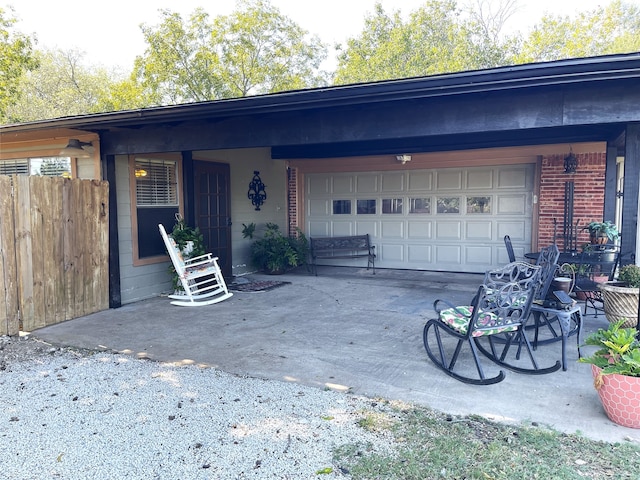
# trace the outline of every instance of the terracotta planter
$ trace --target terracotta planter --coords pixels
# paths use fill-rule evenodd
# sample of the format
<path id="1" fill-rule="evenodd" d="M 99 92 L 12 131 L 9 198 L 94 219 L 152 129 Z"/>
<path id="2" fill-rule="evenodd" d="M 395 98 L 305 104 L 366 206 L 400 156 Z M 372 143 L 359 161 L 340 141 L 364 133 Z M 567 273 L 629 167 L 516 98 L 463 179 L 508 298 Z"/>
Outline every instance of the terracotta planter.
<path id="1" fill-rule="evenodd" d="M 595 365 L 591 365 L 595 386 L 605 411 L 610 420 L 619 425 L 631 428 L 640 428 L 640 377 L 633 377 L 616 374 L 612 374 L 599 376 L 601 369 Z"/>
<path id="2" fill-rule="evenodd" d="M 590 235 L 590 240 L 591 244 L 596 245 L 603 245 L 607 243 L 608 243 L 609 239 L 607 234 L 605 233 L 595 232 L 591 232 Z"/>

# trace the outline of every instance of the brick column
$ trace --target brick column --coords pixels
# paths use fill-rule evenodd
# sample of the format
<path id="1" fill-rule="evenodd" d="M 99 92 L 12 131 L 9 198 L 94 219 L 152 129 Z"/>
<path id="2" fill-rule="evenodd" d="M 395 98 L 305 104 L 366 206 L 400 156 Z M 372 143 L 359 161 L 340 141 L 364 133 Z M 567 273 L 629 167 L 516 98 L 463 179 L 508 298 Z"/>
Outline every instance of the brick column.
<path id="1" fill-rule="evenodd" d="M 615 219 L 603 219 L 605 188 L 606 153 L 577 154 L 578 166 L 576 173 L 572 174 L 564 173 L 564 155 L 555 155 L 543 157 L 542 163 L 540 185 L 538 245 L 542 247 L 553 243 L 554 217 L 558 223 L 558 234 L 562 234 L 562 226 L 564 218 L 564 202 L 565 182 L 574 182 L 574 207 L 573 214 L 574 224 L 579 219 L 578 248 L 583 244 L 589 242 L 588 232 L 579 230 L 591 221 L 613 220 Z M 560 237 L 556 242 L 561 251 L 565 248 Z"/>

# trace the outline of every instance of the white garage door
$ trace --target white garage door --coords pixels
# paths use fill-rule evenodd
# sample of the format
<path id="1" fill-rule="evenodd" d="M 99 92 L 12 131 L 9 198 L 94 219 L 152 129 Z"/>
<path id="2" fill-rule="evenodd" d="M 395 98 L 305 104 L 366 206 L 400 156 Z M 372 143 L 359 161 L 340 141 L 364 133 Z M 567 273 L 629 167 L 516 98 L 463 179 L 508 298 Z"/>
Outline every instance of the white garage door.
<path id="1" fill-rule="evenodd" d="M 451 168 L 397 172 L 382 172 L 323 174 L 310 174 L 306 176 L 305 201 L 307 235 L 313 237 L 355 235 L 369 233 L 376 248 L 376 265 L 385 268 L 472 272 L 483 272 L 487 269 L 508 262 L 502 237 L 507 234 L 511 236 L 517 255 L 522 255 L 531 243 L 532 210 L 534 165 L 529 164 L 471 168 Z M 346 265 L 362 265 L 362 261 L 336 260 L 333 264 Z"/>

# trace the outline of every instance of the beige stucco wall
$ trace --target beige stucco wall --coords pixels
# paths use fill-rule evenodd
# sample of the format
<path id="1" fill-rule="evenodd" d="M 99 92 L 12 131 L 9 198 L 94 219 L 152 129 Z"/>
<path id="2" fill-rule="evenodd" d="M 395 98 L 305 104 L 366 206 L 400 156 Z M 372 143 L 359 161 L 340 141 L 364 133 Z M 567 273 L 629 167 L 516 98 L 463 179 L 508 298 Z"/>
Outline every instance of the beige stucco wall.
<path id="1" fill-rule="evenodd" d="M 266 222 L 277 223 L 286 233 L 286 166 L 284 162 L 271 160 L 269 148 L 253 149 L 206 151 L 193 152 L 194 160 L 208 161 L 229 164 L 230 172 L 232 236 L 232 271 L 234 276 L 239 276 L 255 271 L 250 262 L 250 240 L 242 237 L 242 225 L 254 222 L 258 225 L 258 234 Z M 133 256 L 133 237 L 131 211 L 131 196 L 129 183 L 128 156 L 116 156 L 116 170 L 119 248 L 120 250 L 121 298 L 123 305 L 169 292 L 171 284 L 168 268 L 169 262 L 165 261 L 142 265 L 134 265 Z M 253 176 L 254 170 L 259 170 L 262 181 L 266 186 L 267 198 L 260 211 L 256 211 L 247 196 L 248 188 Z"/>
<path id="2" fill-rule="evenodd" d="M 287 175 L 285 162 L 280 160 L 271 160 L 270 148 L 252 148 L 250 149 L 222 150 L 201 152 L 194 152 L 193 157 L 197 160 L 208 160 L 230 164 L 231 201 L 232 241 L 232 271 L 234 276 L 241 275 L 256 270 L 250 263 L 249 251 L 251 240 L 242 238 L 243 224 L 256 223 L 258 236 L 267 222 L 277 223 L 283 232 L 287 232 L 286 201 L 286 187 Z M 249 185 L 253 177 L 255 170 L 259 171 L 261 179 L 266 186 L 267 199 L 257 212 L 247 196 Z"/>

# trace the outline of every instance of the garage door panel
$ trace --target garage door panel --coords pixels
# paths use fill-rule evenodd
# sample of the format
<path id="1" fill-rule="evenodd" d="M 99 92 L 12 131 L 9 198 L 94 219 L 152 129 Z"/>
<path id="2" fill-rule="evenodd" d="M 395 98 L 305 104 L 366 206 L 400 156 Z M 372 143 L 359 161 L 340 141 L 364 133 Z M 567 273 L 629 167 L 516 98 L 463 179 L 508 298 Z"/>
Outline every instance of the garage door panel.
<path id="1" fill-rule="evenodd" d="M 462 221 L 438 221 L 435 226 L 436 232 L 436 239 L 441 240 L 443 239 L 460 240 L 462 239 Z"/>
<path id="2" fill-rule="evenodd" d="M 309 222 L 309 229 L 306 236 L 315 237 L 325 237 L 330 235 L 330 222 L 313 221 L 315 222 Z"/>
<path id="3" fill-rule="evenodd" d="M 374 238 L 379 236 L 378 227 L 378 223 L 375 221 L 357 221 L 355 224 L 355 235 L 361 235 L 368 234 Z M 371 241 L 373 242 L 373 238 Z"/>
<path id="4" fill-rule="evenodd" d="M 451 171 L 445 170 L 441 170 L 437 172 L 436 188 L 439 190 L 462 190 L 462 171 L 456 170 Z"/>
<path id="5" fill-rule="evenodd" d="M 352 194 L 354 191 L 354 180 L 352 176 L 337 176 L 332 178 L 332 190 L 331 190 L 333 194 Z"/>
<path id="6" fill-rule="evenodd" d="M 409 173 L 408 188 L 409 191 L 431 191 L 433 188 L 433 172 L 417 172 L 413 171 Z"/>
<path id="7" fill-rule="evenodd" d="M 526 195 L 499 195 L 497 201 L 497 215 L 524 215 L 527 209 Z"/>
<path id="8" fill-rule="evenodd" d="M 462 261 L 462 246 L 447 245 L 445 246 L 441 245 L 435 246 L 435 257 L 436 263 L 442 264 L 455 265 L 460 265 Z"/>
<path id="9" fill-rule="evenodd" d="M 409 239 L 430 239 L 432 236 L 432 226 L 431 222 L 419 222 L 410 220 L 407 227 Z"/>
<path id="10" fill-rule="evenodd" d="M 498 189 L 505 188 L 519 188 L 524 189 L 528 187 L 530 188 L 531 182 L 527 182 L 531 176 L 527 174 L 527 169 L 525 166 L 519 167 L 512 167 L 505 167 L 498 170 L 498 178 L 497 187 Z"/>
<path id="11" fill-rule="evenodd" d="M 525 241 L 526 237 L 527 230 L 524 221 L 501 221 L 497 223 L 497 235 L 499 239 L 503 239 L 505 235 L 509 235 L 512 241 Z"/>
<path id="12" fill-rule="evenodd" d="M 377 253 L 379 262 L 380 261 L 399 262 L 404 261 L 404 244 L 394 244 L 384 243 L 381 247 Z"/>
<path id="13" fill-rule="evenodd" d="M 329 187 L 330 183 L 330 178 L 324 177 L 312 176 L 307 179 L 307 194 L 312 196 L 330 194 L 330 189 Z"/>
<path id="14" fill-rule="evenodd" d="M 471 246 L 465 247 L 465 262 L 468 264 L 485 265 L 489 264 L 493 264 L 493 247 L 489 245 L 480 245 L 476 246 Z"/>
<path id="15" fill-rule="evenodd" d="M 359 193 L 377 193 L 379 190 L 379 177 L 376 175 L 356 175 L 356 191 Z"/>
<path id="16" fill-rule="evenodd" d="M 382 239 L 393 238 L 404 238 L 404 222 L 399 222 L 383 221 L 381 225 L 381 235 Z"/>
<path id="17" fill-rule="evenodd" d="M 352 222 L 332 222 L 331 227 L 331 236 L 349 236 L 354 235 L 354 226 Z"/>
<path id="18" fill-rule="evenodd" d="M 466 227 L 466 238 L 470 240 L 485 240 L 490 241 L 492 238 L 492 230 L 493 222 L 489 221 L 476 221 L 474 222 L 467 222 Z"/>
<path id="19" fill-rule="evenodd" d="M 385 174 L 382 179 L 382 192 L 400 192 L 405 190 L 404 186 L 405 180 L 405 175 L 401 173 L 399 174 Z"/>
<path id="20" fill-rule="evenodd" d="M 473 171 L 473 173 L 467 172 L 467 189 L 486 189 L 488 190 L 493 188 L 494 181 L 493 180 L 494 175 L 492 170 L 487 171 Z"/>
<path id="21" fill-rule="evenodd" d="M 408 245 L 408 259 L 412 264 L 415 263 L 420 266 L 418 267 L 424 268 L 428 267 L 428 264 L 432 263 L 433 249 L 431 245 Z"/>
<path id="22" fill-rule="evenodd" d="M 311 201 L 307 202 L 308 207 L 307 208 L 308 215 L 313 216 L 326 216 L 331 213 L 329 200 L 321 200 L 319 199 L 312 202 Z"/>

